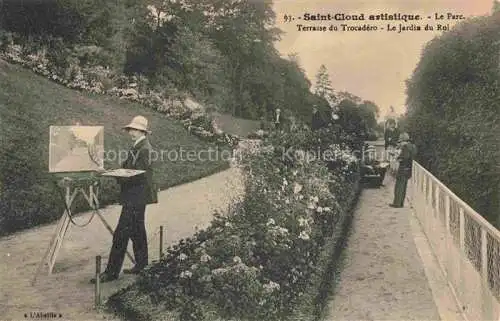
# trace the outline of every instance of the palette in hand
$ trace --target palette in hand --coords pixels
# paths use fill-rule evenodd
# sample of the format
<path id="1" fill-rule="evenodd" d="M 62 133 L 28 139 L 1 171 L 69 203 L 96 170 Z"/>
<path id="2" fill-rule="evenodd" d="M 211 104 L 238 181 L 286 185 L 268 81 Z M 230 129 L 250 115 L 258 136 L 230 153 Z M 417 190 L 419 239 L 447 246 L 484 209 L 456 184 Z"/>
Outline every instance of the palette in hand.
<path id="1" fill-rule="evenodd" d="M 141 170 L 127 169 L 119 168 L 121 169 L 117 169 L 103 172 L 101 175 L 104 176 L 123 177 L 130 177 L 135 176 L 141 174 L 145 172 L 145 170 Z"/>

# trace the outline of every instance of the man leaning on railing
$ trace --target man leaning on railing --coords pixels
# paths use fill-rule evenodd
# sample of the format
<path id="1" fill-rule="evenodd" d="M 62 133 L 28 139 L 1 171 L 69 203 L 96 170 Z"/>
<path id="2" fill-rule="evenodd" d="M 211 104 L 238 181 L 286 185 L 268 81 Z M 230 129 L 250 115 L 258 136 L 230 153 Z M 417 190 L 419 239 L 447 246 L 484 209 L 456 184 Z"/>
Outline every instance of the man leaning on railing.
<path id="1" fill-rule="evenodd" d="M 397 159 L 399 161 L 399 165 L 396 174 L 396 180 L 394 194 L 394 200 L 392 204 L 390 204 L 391 207 L 400 208 L 404 207 L 404 202 L 406 195 L 407 183 L 412 174 L 412 166 L 413 160 L 416 155 L 416 146 L 410 142 L 410 138 L 407 132 L 400 135 L 401 147 L 401 151 Z"/>

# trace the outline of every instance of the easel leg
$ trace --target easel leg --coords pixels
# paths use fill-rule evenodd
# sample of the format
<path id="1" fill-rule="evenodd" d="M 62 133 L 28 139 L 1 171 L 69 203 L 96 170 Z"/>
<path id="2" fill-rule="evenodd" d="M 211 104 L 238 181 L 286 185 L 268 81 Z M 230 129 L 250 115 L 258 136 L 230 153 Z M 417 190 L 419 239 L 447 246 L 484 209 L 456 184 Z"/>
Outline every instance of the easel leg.
<path id="1" fill-rule="evenodd" d="M 70 220 L 68 215 L 66 211 L 63 215 L 64 220 L 61 228 L 58 232 L 55 242 L 57 242 L 53 245 L 52 250 L 49 254 L 48 261 L 49 267 L 48 272 L 49 276 L 52 272 L 53 268 L 54 267 L 57 255 L 62 245 L 62 243 L 67 232 L 70 226 Z"/>
<path id="2" fill-rule="evenodd" d="M 41 270 L 46 262 L 48 265 L 48 274 L 51 274 L 55 263 L 56 257 L 61 246 L 65 236 L 69 228 L 70 222 L 69 214 L 66 209 L 63 214 L 59 221 L 53 236 L 50 244 L 43 258 L 38 267 L 34 278 L 32 282 L 33 286 L 38 276 L 41 272 Z M 66 191 L 65 200 L 67 208 L 71 209 L 71 205 L 78 192 L 78 189 L 71 193 L 70 187 L 66 185 Z"/>
<path id="3" fill-rule="evenodd" d="M 66 233 L 69 226 L 69 218 L 66 211 L 65 211 L 60 219 L 52 237 L 51 241 L 37 269 L 33 280 L 32 285 L 36 282 L 38 276 L 41 272 L 42 269 L 45 264 L 48 264 L 49 268 L 48 272 L 49 276 L 52 272 L 53 267 L 55 262 L 55 258 L 60 247 L 62 243 L 63 238 Z M 62 232 L 64 234 L 61 236 Z"/>

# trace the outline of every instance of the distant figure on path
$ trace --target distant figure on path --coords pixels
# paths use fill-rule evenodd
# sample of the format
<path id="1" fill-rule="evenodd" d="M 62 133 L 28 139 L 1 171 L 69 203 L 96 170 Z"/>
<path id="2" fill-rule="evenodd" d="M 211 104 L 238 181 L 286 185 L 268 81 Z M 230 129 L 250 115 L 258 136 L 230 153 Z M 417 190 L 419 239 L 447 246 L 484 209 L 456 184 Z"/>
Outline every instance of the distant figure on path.
<path id="1" fill-rule="evenodd" d="M 394 200 L 392 204 L 390 204 L 391 207 L 400 208 L 404 207 L 404 201 L 406 196 L 407 184 L 409 178 L 411 178 L 412 172 L 412 162 L 416 155 L 416 146 L 410 142 L 410 138 L 407 133 L 403 133 L 400 138 L 401 144 L 401 151 L 398 157 L 399 165 L 396 175 L 396 180 L 394 194 Z"/>
<path id="2" fill-rule="evenodd" d="M 274 122 L 276 130 L 280 131 L 282 127 L 280 115 L 281 111 L 278 107 L 276 110 L 275 122 L 274 120 Z"/>
<path id="3" fill-rule="evenodd" d="M 385 126 L 384 137 L 385 143 L 385 147 L 386 151 L 389 147 L 396 147 L 397 143 L 397 140 L 399 136 L 399 132 L 397 127 L 396 126 L 396 121 L 393 119 L 388 119 Z"/>
<path id="4" fill-rule="evenodd" d="M 311 123 L 311 127 L 313 131 L 315 131 L 325 126 L 325 123 L 323 118 L 317 107 L 313 107 L 313 111 Z"/>
<path id="5" fill-rule="evenodd" d="M 147 204 L 157 203 L 157 189 L 153 181 L 153 175 L 151 155 L 152 147 L 146 135 L 149 133 L 147 119 L 141 116 L 136 116 L 131 123 L 123 127 L 135 142 L 129 151 L 127 158 L 120 167 L 128 169 L 145 170 L 145 173 L 127 178 L 118 177 L 118 182 L 121 188 L 121 193 L 120 198 L 122 206 L 122 210 L 119 221 L 113 236 L 113 241 L 106 269 L 100 276 L 100 282 L 108 282 L 117 279 L 121 270 L 129 240 L 131 238 L 133 245 L 134 255 L 136 263 L 132 269 L 125 269 L 123 273 L 137 274 L 148 265 L 148 251 L 147 236 L 145 226 L 145 210 Z M 95 283 L 96 279 L 92 279 L 90 283 Z"/>

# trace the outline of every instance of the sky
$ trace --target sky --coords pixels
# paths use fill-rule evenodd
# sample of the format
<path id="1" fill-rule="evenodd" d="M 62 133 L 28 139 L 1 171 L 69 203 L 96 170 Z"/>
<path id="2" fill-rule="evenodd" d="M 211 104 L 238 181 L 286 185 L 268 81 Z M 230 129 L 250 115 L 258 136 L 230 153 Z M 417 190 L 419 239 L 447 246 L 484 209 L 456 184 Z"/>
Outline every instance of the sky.
<path id="1" fill-rule="evenodd" d="M 293 53 L 298 53 L 300 63 L 308 78 L 314 83 L 315 76 L 322 63 L 327 67 L 334 90 L 351 92 L 365 100 L 370 100 L 376 103 L 380 108 L 382 116 L 387 113 L 391 105 L 397 113 L 405 113 L 406 88 L 405 80 L 410 78 L 419 61 L 421 52 L 426 43 L 444 31 L 437 31 L 437 24 L 452 26 L 461 20 L 436 20 L 434 16 L 443 14 L 447 19 L 449 13 L 456 15 L 462 15 L 466 18 L 490 14 L 493 0 L 364 0 L 274 0 L 274 9 L 277 19 L 276 26 L 285 32 L 275 46 L 283 56 Z M 302 17 L 307 13 L 320 15 L 343 13 L 347 15 L 364 14 L 366 20 L 371 15 L 400 13 L 410 15 L 421 15 L 424 20 L 418 21 L 334 21 L 305 21 Z M 326 26 L 335 25 L 342 29 L 341 24 L 352 26 L 367 24 L 378 27 L 379 31 L 298 31 L 298 24 L 310 26 Z M 399 24 L 408 25 L 417 25 L 423 28 L 427 24 L 434 26 L 434 31 L 404 31 L 398 34 Z M 396 27 L 396 31 L 386 31 L 388 23 Z M 285 22 L 285 15 L 295 17 L 293 21 Z"/>

